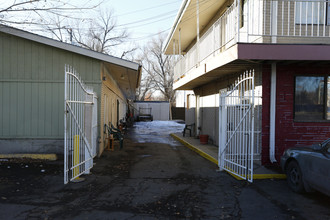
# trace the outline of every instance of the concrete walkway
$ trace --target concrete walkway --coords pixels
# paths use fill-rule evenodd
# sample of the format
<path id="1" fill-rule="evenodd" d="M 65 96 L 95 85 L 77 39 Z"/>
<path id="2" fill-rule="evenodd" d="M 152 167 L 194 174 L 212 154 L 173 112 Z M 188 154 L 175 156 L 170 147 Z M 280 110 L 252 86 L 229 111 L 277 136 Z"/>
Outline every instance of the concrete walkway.
<path id="1" fill-rule="evenodd" d="M 218 147 L 210 144 L 200 144 L 200 140 L 194 137 L 186 137 L 188 136 L 183 137 L 182 133 L 172 133 L 171 136 L 192 150 L 196 152 L 208 160 L 218 165 Z M 282 173 L 279 170 L 269 169 L 265 167 L 260 165 L 254 164 L 254 170 L 253 179 L 285 179 L 286 175 Z M 228 173 L 231 175 L 235 178 L 239 180 L 243 180 L 241 178 L 232 173 Z"/>

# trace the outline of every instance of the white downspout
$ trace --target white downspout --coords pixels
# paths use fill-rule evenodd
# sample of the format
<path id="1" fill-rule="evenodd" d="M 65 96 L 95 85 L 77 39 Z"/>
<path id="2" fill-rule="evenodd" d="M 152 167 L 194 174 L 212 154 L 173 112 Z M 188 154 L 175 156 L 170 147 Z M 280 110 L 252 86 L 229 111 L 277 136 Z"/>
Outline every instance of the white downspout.
<path id="1" fill-rule="evenodd" d="M 269 153 L 270 161 L 273 163 L 277 162 L 276 158 L 275 157 L 275 133 L 276 129 L 275 125 L 276 115 L 276 63 L 272 63 L 271 66 L 271 82 L 270 101 L 270 127 L 269 146 Z"/>

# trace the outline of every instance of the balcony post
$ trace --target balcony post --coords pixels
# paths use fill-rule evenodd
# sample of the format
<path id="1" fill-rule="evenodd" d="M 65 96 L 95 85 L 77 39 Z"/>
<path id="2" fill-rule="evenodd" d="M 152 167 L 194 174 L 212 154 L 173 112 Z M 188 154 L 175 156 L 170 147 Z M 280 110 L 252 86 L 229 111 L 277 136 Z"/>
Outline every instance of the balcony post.
<path id="1" fill-rule="evenodd" d="M 199 42 L 200 38 L 199 33 L 199 0 L 196 0 L 196 15 L 197 31 L 197 38 L 196 42 L 197 40 L 196 45 L 197 43 L 196 47 L 197 46 L 196 50 L 197 54 L 197 61 L 198 63 L 200 59 L 199 58 Z"/>
<path id="2" fill-rule="evenodd" d="M 236 4 L 237 16 L 237 44 L 240 40 L 240 29 L 241 19 L 240 21 L 241 17 L 241 5 L 240 0 L 236 0 Z"/>
<path id="3" fill-rule="evenodd" d="M 178 41 L 179 47 L 179 54 L 181 57 L 181 28 L 179 28 L 179 43 Z"/>
<path id="4" fill-rule="evenodd" d="M 271 24 L 271 43 L 277 43 L 277 24 L 278 8 L 278 1 L 272 1 L 271 4 L 271 14 L 272 12 L 271 21 L 272 21 Z"/>

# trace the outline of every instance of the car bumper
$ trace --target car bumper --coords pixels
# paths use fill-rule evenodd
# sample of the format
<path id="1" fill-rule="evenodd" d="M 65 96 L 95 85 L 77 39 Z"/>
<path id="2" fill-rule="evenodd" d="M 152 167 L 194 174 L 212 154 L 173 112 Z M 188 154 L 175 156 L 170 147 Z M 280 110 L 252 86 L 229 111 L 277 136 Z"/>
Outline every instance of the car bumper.
<path id="1" fill-rule="evenodd" d="M 283 172 L 285 172 L 285 169 L 286 163 L 288 159 L 289 158 L 285 155 L 283 155 L 280 160 L 280 165 L 282 169 Z"/>

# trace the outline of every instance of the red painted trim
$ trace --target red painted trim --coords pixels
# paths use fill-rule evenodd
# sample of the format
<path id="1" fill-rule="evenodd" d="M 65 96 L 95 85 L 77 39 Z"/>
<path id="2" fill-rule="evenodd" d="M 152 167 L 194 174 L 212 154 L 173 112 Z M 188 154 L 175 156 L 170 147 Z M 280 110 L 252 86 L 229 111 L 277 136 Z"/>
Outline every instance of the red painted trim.
<path id="1" fill-rule="evenodd" d="M 330 60 L 330 45 L 304 45 L 282 44 L 246 44 L 238 43 L 238 59 L 242 59 L 244 60 L 248 59 L 255 60 Z"/>

